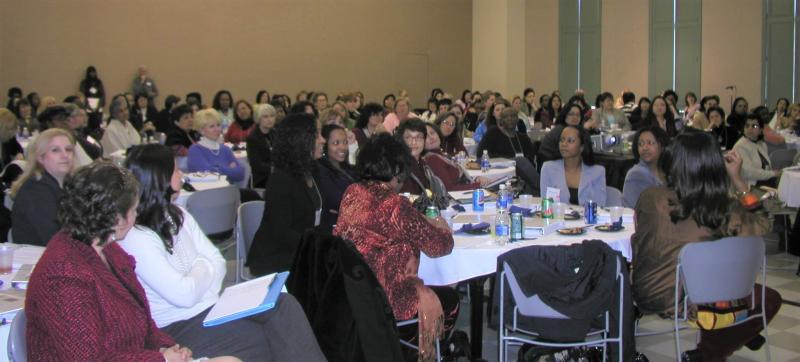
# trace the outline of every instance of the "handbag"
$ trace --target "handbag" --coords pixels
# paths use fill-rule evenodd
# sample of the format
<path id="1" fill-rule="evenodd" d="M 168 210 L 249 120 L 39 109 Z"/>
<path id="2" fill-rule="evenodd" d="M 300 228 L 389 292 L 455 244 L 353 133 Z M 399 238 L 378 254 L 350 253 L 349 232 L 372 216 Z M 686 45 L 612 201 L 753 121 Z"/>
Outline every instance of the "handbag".
<path id="1" fill-rule="evenodd" d="M 703 330 L 712 330 L 725 328 L 746 319 L 749 315 L 748 304 L 744 301 L 724 301 L 708 304 L 698 305 L 696 319 L 687 322 L 691 327 Z"/>

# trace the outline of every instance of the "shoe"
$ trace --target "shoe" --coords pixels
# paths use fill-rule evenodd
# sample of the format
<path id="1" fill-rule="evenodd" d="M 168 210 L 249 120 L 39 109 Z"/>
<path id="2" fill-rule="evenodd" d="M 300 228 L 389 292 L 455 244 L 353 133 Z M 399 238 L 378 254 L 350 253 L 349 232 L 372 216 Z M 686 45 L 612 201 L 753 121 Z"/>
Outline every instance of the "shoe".
<path id="1" fill-rule="evenodd" d="M 636 362 L 649 362 L 649 360 L 646 355 L 638 351 L 634 353 L 634 357 L 633 361 Z"/>
<path id="2" fill-rule="evenodd" d="M 699 349 L 694 349 L 696 350 L 691 350 L 683 352 L 681 356 L 681 361 L 684 362 L 700 362 L 703 360 L 702 355 Z"/>
<path id="3" fill-rule="evenodd" d="M 766 340 L 762 335 L 758 335 L 746 343 L 745 346 L 752 351 L 756 351 L 758 350 L 765 344 Z"/>

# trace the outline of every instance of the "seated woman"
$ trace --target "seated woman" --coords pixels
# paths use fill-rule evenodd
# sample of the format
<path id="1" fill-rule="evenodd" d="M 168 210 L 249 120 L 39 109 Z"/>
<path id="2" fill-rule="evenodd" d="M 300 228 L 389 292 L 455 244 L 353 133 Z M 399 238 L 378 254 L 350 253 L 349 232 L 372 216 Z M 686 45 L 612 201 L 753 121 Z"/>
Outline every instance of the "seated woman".
<path id="1" fill-rule="evenodd" d="M 518 119 L 516 111 L 510 108 L 501 113 L 498 126 L 490 128 L 478 146 L 477 155 L 482 155 L 485 149 L 491 158 L 504 158 L 516 160 L 516 173 L 526 184 L 527 192 L 534 193 L 539 190 L 539 178 L 535 164 L 536 150 L 527 134 L 523 132 L 518 132 L 516 128 Z"/>
<path id="2" fill-rule="evenodd" d="M 248 135 L 252 132 L 254 124 L 253 111 L 252 106 L 245 100 L 238 100 L 234 107 L 235 112 L 234 115 L 234 120 L 228 128 L 224 136 L 224 141 L 230 143 L 237 144 L 245 141 Z"/>
<path id="3" fill-rule="evenodd" d="M 158 116 L 158 112 L 154 105 L 151 104 L 147 94 L 136 94 L 134 98 L 134 104 L 130 112 L 130 123 L 139 131 L 155 131 L 155 122 Z"/>
<path id="4" fill-rule="evenodd" d="M 107 157 L 113 153 L 120 150 L 126 150 L 131 146 L 141 144 L 141 137 L 138 130 L 129 122 L 129 108 L 127 100 L 124 96 L 118 96 L 113 99 L 109 108 L 110 118 L 101 140 L 101 144 L 103 149 L 103 155 Z"/>
<path id="5" fill-rule="evenodd" d="M 383 113 L 383 107 L 376 103 L 368 103 L 362 107 L 362 108 L 354 128 L 352 129 L 360 149 L 367 141 L 367 140 L 382 130 L 381 126 L 384 120 Z"/>
<path id="6" fill-rule="evenodd" d="M 472 190 L 481 187 L 485 187 L 489 181 L 486 177 L 480 176 L 476 178 L 473 182 L 460 166 L 450 158 L 443 154 L 441 147 L 442 132 L 436 124 L 426 124 L 426 130 L 427 130 L 423 160 L 429 167 L 435 176 L 437 176 L 442 182 L 447 191 Z"/>
<path id="7" fill-rule="evenodd" d="M 729 195 L 731 187 L 740 192 L 748 191 L 748 185 L 740 176 L 742 161 L 736 151 L 729 152 L 723 157 L 713 136 L 702 132 L 688 132 L 678 136 L 661 156 L 660 166 L 667 179 L 667 187 L 650 188 L 642 193 L 636 208 L 635 233 L 631 239 L 632 253 L 632 291 L 634 300 L 643 313 L 669 315 L 673 314 L 675 271 L 678 255 L 682 247 L 689 243 L 736 235 L 762 235 L 770 228 L 767 219 L 748 212 L 741 207 L 739 201 Z M 688 360 L 721 361 L 746 344 L 754 348 L 760 346 L 761 318 L 733 327 L 708 331 L 701 330 L 698 349 L 684 353 Z M 766 288 L 766 305 L 762 307 L 769 321 L 777 312 L 781 303 L 781 296 L 774 289 Z M 760 301 L 761 286 L 755 286 L 755 300 Z"/>
<path id="8" fill-rule="evenodd" d="M 85 110 L 77 105 L 68 103 L 63 106 L 68 116 L 64 124 L 64 128 L 71 132 L 76 141 L 76 147 L 75 151 L 76 161 L 76 167 L 84 166 L 94 161 L 102 156 L 102 149 L 99 142 L 85 132 L 88 120 L 87 114 Z"/>
<path id="9" fill-rule="evenodd" d="M 101 360 L 158 361 L 192 361 L 192 350 L 177 345 L 171 337 L 156 327 L 145 299 L 145 294 L 134 273 L 135 262 L 115 241 L 124 238 L 134 225 L 138 200 L 139 184 L 130 172 L 110 163 L 100 162 L 91 164 L 78 170 L 75 175 L 66 178 L 64 184 L 64 196 L 59 205 L 59 222 L 63 228 L 49 243 L 30 278 L 25 305 L 27 320 L 26 328 L 28 357 L 33 360 L 97 361 Z M 235 357 L 225 361 L 239 361 Z"/>
<path id="10" fill-rule="evenodd" d="M 670 138 L 672 138 L 677 135 L 677 129 L 675 126 L 675 115 L 672 113 L 671 108 L 663 96 L 657 96 L 653 98 L 650 113 L 645 121 L 645 125 L 648 126 L 652 125 L 660 127 L 667 133 Z"/>
<path id="11" fill-rule="evenodd" d="M 540 104 L 543 106 L 535 113 L 535 122 L 541 124 L 543 128 L 551 128 L 556 117 L 561 113 L 562 109 L 561 99 L 559 95 L 554 92 L 551 96 L 543 95 L 540 99 Z"/>
<path id="12" fill-rule="evenodd" d="M 13 240 L 18 243 L 46 246 L 51 238 L 61 227 L 56 214 L 58 203 L 63 194 L 62 187 L 64 178 L 73 170 L 75 142 L 72 136 L 68 131 L 58 128 L 51 128 L 39 134 L 28 147 L 29 152 L 26 158 L 26 168 L 24 172 L 12 185 L 10 194 L 14 201 L 11 213 Z"/>
<path id="13" fill-rule="evenodd" d="M 772 113 L 772 117 L 769 123 L 770 127 L 775 130 L 779 130 L 787 127 L 782 127 L 781 123 L 782 123 L 781 119 L 786 118 L 789 114 L 789 108 L 791 104 L 787 98 L 782 97 L 777 99 L 776 105 Z"/>
<path id="14" fill-rule="evenodd" d="M 144 289 L 150 309 L 150 313 L 156 325 L 182 346 L 190 348 L 194 354 L 202 356 L 216 354 L 232 355 L 245 361 L 264 360 L 324 360 L 302 308 L 290 294 L 282 294 L 275 308 L 258 315 L 240 319 L 212 327 L 203 327 L 202 322 L 219 297 L 226 271 L 225 260 L 217 248 L 205 235 L 190 213 L 172 203 L 181 190 L 182 176 L 168 147 L 151 144 L 133 148 L 126 158 L 126 166 L 140 183 L 139 201 L 136 213 L 136 225 L 118 244 L 136 259 L 136 274 Z"/>
<path id="15" fill-rule="evenodd" d="M 305 230 L 319 226 L 321 221 L 322 205 L 322 195 L 312 176 L 315 161 L 321 157 L 325 140 L 321 136 L 315 116 L 304 113 L 294 113 L 289 115 L 275 127 L 272 154 L 273 171 L 269 178 L 264 196 L 267 206 L 247 256 L 247 265 L 253 275 L 260 276 L 289 269 L 301 237 Z"/>
<path id="16" fill-rule="evenodd" d="M 413 161 L 409 166 L 410 173 L 409 177 L 404 179 L 404 183 L 401 186 L 400 192 L 418 195 L 422 194 L 426 190 L 433 191 L 432 179 L 433 173 L 422 157 L 425 149 L 427 134 L 426 123 L 418 118 L 413 118 L 402 123 L 396 130 L 395 137 L 407 146 Z"/>
<path id="17" fill-rule="evenodd" d="M 664 185 L 665 178 L 658 165 L 658 161 L 663 150 L 669 143 L 669 139 L 665 131 L 659 127 L 650 126 L 637 131 L 632 140 L 633 148 L 632 150 L 634 158 L 637 162 L 627 173 L 624 181 L 623 190 L 623 206 L 631 208 L 635 207 L 641 193 L 648 188 Z"/>
<path id="18" fill-rule="evenodd" d="M 575 205 L 583 205 L 590 200 L 594 201 L 601 207 L 605 206 L 607 196 L 605 170 L 602 166 L 595 165 L 590 137 L 587 131 L 577 126 L 566 126 L 561 133 L 559 148 L 561 159 L 545 162 L 542 167 L 540 188 L 542 195 L 546 195 L 547 188 L 555 188 L 560 190 L 558 201 Z"/>
<path id="19" fill-rule="evenodd" d="M 418 334 L 421 338 L 420 349 L 422 356 L 430 356 L 441 327 L 439 321 L 444 320 L 444 331 L 454 328 L 459 308 L 459 298 L 454 289 L 447 287 L 425 286 L 418 276 L 420 250 L 430 257 L 437 257 L 449 254 L 454 244 L 450 229 L 443 217 L 427 218 L 414 208 L 407 199 L 398 194 L 400 187 L 409 175 L 411 161 L 407 148 L 400 140 L 381 134 L 371 139 L 359 152 L 357 165 L 362 182 L 351 185 L 344 194 L 340 209 L 340 218 L 333 234 L 352 241 L 376 276 L 386 294 L 395 318 L 399 321 L 418 318 L 420 322 L 418 331 L 416 324 L 400 328 L 400 337 L 406 340 L 413 340 Z"/>
<path id="20" fill-rule="evenodd" d="M 245 169 L 236 159 L 230 148 L 218 142 L 221 132 L 219 112 L 213 109 L 206 109 L 197 112 L 194 117 L 193 123 L 193 127 L 201 136 L 200 140 L 189 148 L 188 155 L 188 172 L 195 172 L 201 171 L 210 172 L 217 172 L 226 176 L 229 182 L 234 183 L 243 180 L 245 175 Z"/>
<path id="21" fill-rule="evenodd" d="M 390 133 L 394 133 L 396 128 L 403 122 L 409 119 L 419 117 L 411 111 L 412 105 L 407 97 L 399 97 L 394 103 L 393 112 L 386 115 L 384 119 L 383 126 L 386 131 Z"/>
<path id="22" fill-rule="evenodd" d="M 580 126 L 582 122 L 583 109 L 578 102 L 574 103 L 571 102 L 566 105 L 561 113 L 556 120 L 551 130 L 545 134 L 541 141 L 538 151 L 538 161 L 540 166 L 547 161 L 558 159 L 560 158 L 559 145 L 561 132 L 567 125 Z"/>
<path id="23" fill-rule="evenodd" d="M 785 115 L 776 115 L 777 119 L 775 123 L 776 125 L 771 127 L 777 131 L 786 130 L 793 131 L 798 122 L 797 122 L 800 117 L 800 104 L 795 103 L 790 105 L 789 105 Z"/>
<path id="24" fill-rule="evenodd" d="M 715 106 L 708 109 L 707 108 L 705 117 L 708 121 L 708 125 L 704 130 L 712 133 L 716 139 L 718 144 L 725 149 L 729 150 L 733 148 L 736 142 L 740 139 L 741 135 L 740 131 L 728 125 L 725 117 L 725 113 L 723 109 Z"/>
<path id="25" fill-rule="evenodd" d="M 23 150 L 16 138 L 18 127 L 18 121 L 13 112 L 5 108 L 0 108 L 0 170 L 4 170 L 13 160 L 24 160 L 24 155 Z"/>
<path id="26" fill-rule="evenodd" d="M 190 148 L 200 139 L 200 134 L 192 128 L 194 122 L 193 111 L 190 105 L 183 104 L 176 107 L 170 113 L 171 126 L 166 135 L 165 145 L 171 148 L 176 156 L 183 157 L 187 156 Z"/>
<path id="27" fill-rule="evenodd" d="M 768 154 L 767 144 L 764 140 L 763 132 L 764 122 L 758 115 L 751 113 L 746 116 L 746 120 L 742 131 L 743 135 L 736 143 L 733 148 L 742 158 L 742 177 L 748 184 L 753 185 L 777 187 L 777 182 L 783 170 L 773 170 L 771 164 Z"/>
<path id="28" fill-rule="evenodd" d="M 495 102 L 491 106 L 484 121 L 480 123 L 473 134 L 473 138 L 476 143 L 480 143 L 482 139 L 489 129 L 497 126 L 500 116 L 504 109 L 508 108 L 511 109 L 510 103 L 506 100 L 502 98 L 496 98 Z"/>
<path id="29" fill-rule="evenodd" d="M 246 140 L 246 148 L 248 156 L 248 161 L 251 167 L 253 180 L 253 187 L 258 188 L 265 188 L 271 173 L 272 162 L 271 161 L 272 139 L 272 130 L 276 123 L 276 110 L 271 104 L 259 104 L 255 106 L 254 117 L 256 121 L 256 125 Z"/>
<path id="30" fill-rule="evenodd" d="M 446 156 L 451 157 L 456 156 L 459 152 L 463 152 L 466 157 L 467 155 L 467 150 L 463 143 L 463 139 L 461 129 L 460 117 L 455 112 L 445 112 L 436 119 L 435 124 L 441 129 L 441 140 L 440 148 L 442 153 Z"/>
<path id="31" fill-rule="evenodd" d="M 349 185 L 357 181 L 358 177 L 356 171 L 348 162 L 348 145 L 346 129 L 338 125 L 327 125 L 322 127 L 321 135 L 326 141 L 322 158 L 319 159 L 315 180 L 319 188 L 322 199 L 322 212 L 319 230 L 326 234 L 331 234 L 338 218 L 340 204 L 342 196 Z"/>
<path id="32" fill-rule="evenodd" d="M 630 130 L 631 126 L 625 114 L 614 106 L 614 96 L 609 92 L 605 92 L 599 95 L 597 101 L 598 101 L 597 108 L 593 110 L 591 119 L 584 124 L 584 127 L 588 129 L 598 129 L 611 130 L 615 129 Z"/>

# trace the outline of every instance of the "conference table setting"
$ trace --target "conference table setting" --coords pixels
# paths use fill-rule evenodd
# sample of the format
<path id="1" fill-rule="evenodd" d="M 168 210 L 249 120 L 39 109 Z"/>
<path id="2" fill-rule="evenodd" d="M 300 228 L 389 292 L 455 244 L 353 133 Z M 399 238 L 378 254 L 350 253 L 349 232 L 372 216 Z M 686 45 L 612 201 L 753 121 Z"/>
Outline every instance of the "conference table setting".
<path id="1" fill-rule="evenodd" d="M 11 322 L 19 310 L 24 309 L 25 289 L 27 285 L 27 278 L 35 265 L 43 254 L 45 247 L 25 244 L 0 244 L 0 290 L 0 342 L 0 361 L 8 361 L 7 342 L 11 328 Z M 4 269 L 6 261 L 10 262 L 11 268 Z M 6 255 L 10 252 L 10 257 Z"/>
<path id="2" fill-rule="evenodd" d="M 497 207 L 494 201 L 485 201 L 484 211 L 474 211 L 471 204 L 472 191 L 450 192 L 449 195 L 460 204 L 440 212 L 453 229 L 454 247 L 450 254 L 435 259 L 421 254 L 418 275 L 428 285 L 442 286 L 465 282 L 469 284 L 471 341 L 482 341 L 484 315 L 484 282 L 496 274 L 497 256 L 514 249 L 534 245 L 556 246 L 576 244 L 589 239 L 601 240 L 620 253 L 630 262 L 632 255 L 630 239 L 634 232 L 633 210 L 621 207 L 597 208 L 595 224 L 585 223 L 585 214 L 583 206 L 555 203 L 553 218 L 542 218 L 541 198 L 523 195 L 515 200 L 509 210 L 527 215 L 523 219 L 523 240 L 497 243 L 493 232 Z M 482 343 L 472 343 L 472 356 L 481 356 Z M 612 221 L 612 212 L 616 220 Z"/>

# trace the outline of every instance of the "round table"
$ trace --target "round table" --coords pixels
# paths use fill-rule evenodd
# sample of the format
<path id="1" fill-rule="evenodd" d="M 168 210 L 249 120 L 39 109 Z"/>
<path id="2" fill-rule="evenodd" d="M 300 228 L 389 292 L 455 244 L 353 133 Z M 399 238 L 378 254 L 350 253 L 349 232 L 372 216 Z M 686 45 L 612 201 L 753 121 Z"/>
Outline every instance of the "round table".
<path id="1" fill-rule="evenodd" d="M 778 191 L 779 198 L 788 206 L 793 208 L 800 206 L 800 167 L 790 167 L 784 169 L 779 182 Z"/>
<path id="2" fill-rule="evenodd" d="M 503 159 L 493 159 L 494 162 L 490 160 L 493 166 L 485 173 L 480 170 L 466 170 L 468 176 L 473 180 L 477 177 L 482 176 L 489 179 L 489 184 L 495 184 L 498 182 L 503 182 L 516 174 L 516 169 L 513 165 L 514 161 Z"/>

